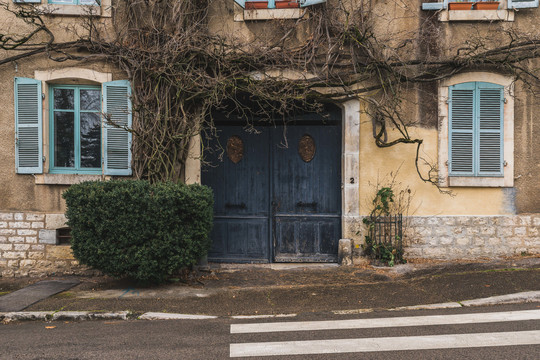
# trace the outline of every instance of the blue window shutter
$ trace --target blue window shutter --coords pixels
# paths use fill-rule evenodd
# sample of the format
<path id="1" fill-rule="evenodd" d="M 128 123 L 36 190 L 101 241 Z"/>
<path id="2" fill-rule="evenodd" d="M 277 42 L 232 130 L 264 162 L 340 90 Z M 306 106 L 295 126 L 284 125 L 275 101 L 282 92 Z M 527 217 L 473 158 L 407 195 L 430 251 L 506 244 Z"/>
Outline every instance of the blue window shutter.
<path id="1" fill-rule="evenodd" d="M 444 7 L 445 3 L 441 2 L 431 2 L 429 3 L 422 3 L 422 10 L 441 10 L 446 7 Z"/>
<path id="2" fill-rule="evenodd" d="M 16 168 L 17 173 L 22 174 L 35 174 L 43 172 L 42 137 L 42 96 L 41 81 L 27 78 L 15 77 L 15 90 L 14 94 L 15 102 L 16 144 L 15 148 Z"/>
<path id="3" fill-rule="evenodd" d="M 103 84 L 103 111 L 106 118 L 104 121 L 103 141 L 104 145 L 104 175 L 111 175 L 128 176 L 132 174 L 131 163 L 131 142 L 132 136 L 130 132 L 124 129 L 132 127 L 131 89 L 129 81 L 125 80 L 108 82 Z M 114 125 L 107 123 L 107 119 L 111 121 Z"/>
<path id="4" fill-rule="evenodd" d="M 539 0 L 508 0 L 508 8 L 513 9 L 531 8 L 535 8 L 539 7 Z"/>
<path id="5" fill-rule="evenodd" d="M 41 3 L 41 0 L 13 0 L 14 3 Z"/>
<path id="6" fill-rule="evenodd" d="M 455 85 L 450 87 L 449 102 L 449 176 L 474 176 L 474 125 L 475 103 L 475 83 L 471 82 Z"/>
<path id="7" fill-rule="evenodd" d="M 300 7 L 304 7 L 311 6 L 317 4 L 324 3 L 327 1 L 325 0 L 299 0 L 300 3 Z"/>
<path id="8" fill-rule="evenodd" d="M 243 8 L 245 8 L 245 1 L 247 0 L 235 0 L 235 2 Z"/>
<path id="9" fill-rule="evenodd" d="M 504 98 L 503 87 L 497 84 L 483 83 L 477 83 L 478 111 L 478 156 L 479 160 L 478 167 L 478 176 L 503 176 L 503 106 Z"/>

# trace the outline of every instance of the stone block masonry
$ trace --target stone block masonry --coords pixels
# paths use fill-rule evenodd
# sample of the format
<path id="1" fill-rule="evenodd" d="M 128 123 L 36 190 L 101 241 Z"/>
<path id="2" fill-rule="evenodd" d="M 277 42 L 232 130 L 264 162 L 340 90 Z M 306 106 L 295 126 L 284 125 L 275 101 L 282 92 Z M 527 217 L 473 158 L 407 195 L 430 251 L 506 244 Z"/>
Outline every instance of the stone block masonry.
<path id="1" fill-rule="evenodd" d="M 450 260 L 455 259 L 464 259 L 487 258 L 531 254 L 540 254 L 540 214 L 525 214 L 523 215 L 493 216 L 413 216 L 405 219 L 404 228 L 404 238 L 406 246 L 406 257 L 413 258 L 426 258 Z"/>
<path id="2" fill-rule="evenodd" d="M 15 212 L 0 212 L 0 275 L 3 277 L 77 274 L 82 275 L 95 273 L 95 271 L 79 264 L 74 258 L 69 245 L 56 245 L 56 229 L 67 226 L 64 214 L 50 214 Z"/>
<path id="3" fill-rule="evenodd" d="M 415 216 L 404 218 L 404 244 L 406 248 L 405 258 L 424 258 L 445 260 L 491 258 L 524 254 L 540 254 L 540 214 L 528 214 L 526 215 L 491 216 Z M 15 212 L 0 212 L 0 275 L 4 277 L 57 275 L 72 274 L 85 275 L 96 274 L 99 272 L 80 265 L 74 258 L 69 245 L 56 245 L 56 229 L 65 227 L 66 220 L 63 214 L 50 214 Z M 362 222 L 362 217 L 348 215 L 343 218 L 344 226 L 344 237 L 354 240 L 352 252 L 354 263 L 359 263 L 361 257 L 365 226 Z"/>

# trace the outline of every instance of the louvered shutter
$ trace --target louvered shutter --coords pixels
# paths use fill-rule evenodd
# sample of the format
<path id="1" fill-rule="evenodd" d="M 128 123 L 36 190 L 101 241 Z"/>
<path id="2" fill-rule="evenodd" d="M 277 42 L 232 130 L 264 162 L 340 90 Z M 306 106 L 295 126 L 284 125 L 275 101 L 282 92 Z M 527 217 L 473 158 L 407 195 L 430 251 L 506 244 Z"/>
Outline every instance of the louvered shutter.
<path id="1" fill-rule="evenodd" d="M 15 77 L 15 91 L 14 95 L 15 101 L 16 144 L 15 148 L 16 168 L 17 173 L 22 174 L 35 174 L 43 172 L 42 149 L 42 96 L 41 81 L 27 78 Z"/>
<path id="2" fill-rule="evenodd" d="M 448 5 L 448 0 L 445 0 L 441 2 L 434 2 L 426 3 L 422 3 L 422 10 L 438 10 L 447 9 Z"/>
<path id="3" fill-rule="evenodd" d="M 475 155 L 474 142 L 474 129 L 475 83 L 469 83 L 459 84 L 450 87 L 449 112 L 449 176 L 474 176 L 474 159 Z"/>
<path id="4" fill-rule="evenodd" d="M 508 8 L 513 9 L 531 8 L 535 8 L 539 7 L 539 0 L 508 0 Z"/>
<path id="5" fill-rule="evenodd" d="M 327 1 L 325 0 L 299 0 L 300 3 L 300 7 L 304 7 L 311 6 L 317 4 L 324 3 Z"/>
<path id="6" fill-rule="evenodd" d="M 131 132 L 124 130 L 132 126 L 131 88 L 129 82 L 124 80 L 109 82 L 103 84 L 103 109 L 106 120 L 104 120 L 104 141 L 104 174 L 109 175 L 115 175 L 128 176 L 132 174 L 131 163 Z M 107 120 L 110 120 L 115 125 L 109 124 Z"/>
<path id="7" fill-rule="evenodd" d="M 478 176 L 503 176 L 503 103 L 504 99 L 503 94 L 503 87 L 499 85 L 487 83 L 477 83 L 478 109 L 478 152 L 479 156 L 478 171 Z"/>
<path id="8" fill-rule="evenodd" d="M 41 3 L 41 0 L 13 0 L 14 3 Z"/>

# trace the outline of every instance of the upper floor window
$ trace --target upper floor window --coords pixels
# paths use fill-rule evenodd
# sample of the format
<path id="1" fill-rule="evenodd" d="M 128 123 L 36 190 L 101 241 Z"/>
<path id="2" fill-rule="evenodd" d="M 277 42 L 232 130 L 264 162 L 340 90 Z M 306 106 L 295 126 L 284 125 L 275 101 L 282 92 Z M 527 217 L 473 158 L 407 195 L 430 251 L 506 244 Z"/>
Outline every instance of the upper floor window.
<path id="1" fill-rule="evenodd" d="M 48 0 L 49 5 L 50 4 L 59 4 L 78 5 L 100 5 L 101 0 Z"/>
<path id="2" fill-rule="evenodd" d="M 326 2 L 326 0 L 233 0 L 242 7 L 248 10 L 253 9 L 276 9 L 295 8 L 304 7 Z"/>
<path id="3" fill-rule="evenodd" d="M 45 0 L 45 3 L 51 4 L 76 5 L 101 5 L 101 0 Z M 26 3 L 30 3 L 41 4 L 43 0 L 13 0 L 13 2 L 22 4 Z"/>
<path id="4" fill-rule="evenodd" d="M 539 7 L 539 0 L 513 0 L 501 1 L 493 0 L 468 1 L 444 0 L 443 1 L 422 3 L 422 10 L 440 10 L 444 9 L 453 10 L 497 10 L 512 9 L 535 8 Z"/>

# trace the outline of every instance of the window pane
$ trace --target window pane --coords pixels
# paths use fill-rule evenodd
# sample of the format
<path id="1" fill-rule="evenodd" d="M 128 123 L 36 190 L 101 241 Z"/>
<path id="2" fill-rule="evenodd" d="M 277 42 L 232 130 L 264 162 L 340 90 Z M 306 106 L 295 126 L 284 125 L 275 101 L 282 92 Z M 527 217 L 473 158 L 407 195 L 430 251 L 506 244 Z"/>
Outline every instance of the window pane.
<path id="1" fill-rule="evenodd" d="M 54 108 L 56 109 L 60 109 L 73 110 L 74 108 L 74 90 L 72 89 L 54 89 Z"/>
<path id="2" fill-rule="evenodd" d="M 100 92 L 99 88 L 94 90 L 80 90 L 80 102 L 81 110 L 91 110 L 100 111 L 101 106 L 100 105 Z"/>
<path id="3" fill-rule="evenodd" d="M 54 112 L 54 167 L 74 167 L 74 113 L 70 112 Z"/>
<path id="4" fill-rule="evenodd" d="M 80 130 L 81 152 L 81 168 L 101 168 L 101 138 L 100 115 L 96 113 L 80 113 Z"/>

